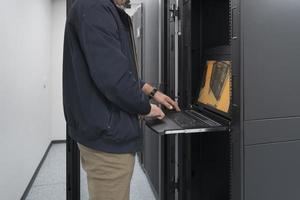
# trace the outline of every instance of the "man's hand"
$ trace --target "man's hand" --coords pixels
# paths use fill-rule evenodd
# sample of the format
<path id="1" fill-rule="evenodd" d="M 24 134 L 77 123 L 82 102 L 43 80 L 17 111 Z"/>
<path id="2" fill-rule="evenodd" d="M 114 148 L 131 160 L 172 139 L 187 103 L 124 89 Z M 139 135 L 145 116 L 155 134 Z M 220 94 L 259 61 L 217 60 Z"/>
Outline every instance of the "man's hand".
<path id="1" fill-rule="evenodd" d="M 179 112 L 180 110 L 180 109 L 177 103 L 168 96 L 164 94 L 161 92 L 157 91 L 154 96 L 153 99 L 159 103 L 163 105 L 170 110 L 173 110 L 174 109 Z"/>
<path id="2" fill-rule="evenodd" d="M 153 104 L 151 104 L 151 109 L 150 113 L 145 117 L 157 118 L 161 120 L 165 117 L 165 115 L 161 109 L 157 106 Z"/>
<path id="3" fill-rule="evenodd" d="M 169 97 L 161 92 L 157 91 L 154 96 L 153 99 L 160 104 L 161 104 L 171 110 L 175 109 L 176 111 L 180 111 L 180 109 L 177 103 Z M 145 83 L 142 89 L 145 94 L 149 96 L 153 88 L 150 84 L 146 83 Z"/>

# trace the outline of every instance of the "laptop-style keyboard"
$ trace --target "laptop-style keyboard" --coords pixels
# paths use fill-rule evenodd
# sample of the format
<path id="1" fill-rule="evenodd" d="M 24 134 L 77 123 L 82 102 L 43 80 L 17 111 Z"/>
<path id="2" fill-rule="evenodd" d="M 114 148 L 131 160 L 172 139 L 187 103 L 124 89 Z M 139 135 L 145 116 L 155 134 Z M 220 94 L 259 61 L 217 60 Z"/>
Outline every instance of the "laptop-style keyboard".
<path id="1" fill-rule="evenodd" d="M 183 111 L 181 112 L 174 112 L 168 113 L 168 117 L 171 119 L 177 124 L 181 127 L 184 128 L 195 128 L 199 127 L 203 128 L 210 127 L 210 125 L 199 119 L 197 119 L 189 115 Z"/>

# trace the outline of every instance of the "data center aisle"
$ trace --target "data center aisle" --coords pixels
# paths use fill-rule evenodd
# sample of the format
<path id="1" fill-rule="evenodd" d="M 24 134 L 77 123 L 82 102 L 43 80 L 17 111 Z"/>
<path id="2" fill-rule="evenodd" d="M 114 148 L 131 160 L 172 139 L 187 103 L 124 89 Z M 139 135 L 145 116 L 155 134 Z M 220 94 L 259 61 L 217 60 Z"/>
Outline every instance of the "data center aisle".
<path id="1" fill-rule="evenodd" d="M 66 167 L 66 148 L 65 144 L 54 144 L 51 148 L 47 157 L 30 191 L 26 200 L 65 200 L 66 182 L 66 175 L 65 171 Z M 155 198 L 147 179 L 139 164 L 140 163 L 136 160 L 135 168 L 131 185 L 131 200 L 155 200 Z M 82 170 L 81 175 L 81 200 L 88 200 L 87 185 L 84 172 Z"/>

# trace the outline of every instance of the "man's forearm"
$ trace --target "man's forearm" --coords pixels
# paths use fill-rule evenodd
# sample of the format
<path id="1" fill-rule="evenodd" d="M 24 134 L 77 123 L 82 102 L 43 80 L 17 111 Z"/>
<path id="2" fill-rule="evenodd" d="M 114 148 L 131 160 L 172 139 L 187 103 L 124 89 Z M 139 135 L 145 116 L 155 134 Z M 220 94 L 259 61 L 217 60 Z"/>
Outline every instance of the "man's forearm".
<path id="1" fill-rule="evenodd" d="M 180 111 L 180 109 L 177 103 L 169 97 L 161 92 L 157 91 L 155 93 L 153 96 L 149 94 L 153 93 L 154 87 L 147 83 L 145 83 L 142 89 L 143 92 L 148 96 L 152 96 L 155 101 L 160 104 L 161 104 L 171 110 L 174 109 L 177 111 Z"/>
<path id="2" fill-rule="evenodd" d="M 146 83 L 145 83 L 142 89 L 143 93 L 144 92 L 148 97 L 154 88 L 150 85 L 151 84 Z"/>

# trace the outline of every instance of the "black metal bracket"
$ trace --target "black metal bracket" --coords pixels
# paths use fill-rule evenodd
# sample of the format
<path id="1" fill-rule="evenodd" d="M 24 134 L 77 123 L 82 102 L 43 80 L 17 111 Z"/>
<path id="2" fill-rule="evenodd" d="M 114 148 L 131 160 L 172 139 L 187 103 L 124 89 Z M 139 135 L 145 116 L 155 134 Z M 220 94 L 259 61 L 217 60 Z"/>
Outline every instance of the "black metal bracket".
<path id="1" fill-rule="evenodd" d="M 169 11 L 170 15 L 170 21 L 175 21 L 175 17 L 179 17 L 180 16 L 180 12 L 179 7 L 176 6 L 176 4 L 171 4 L 170 7 Z"/>
<path id="2" fill-rule="evenodd" d="M 66 199 L 69 200 L 80 200 L 80 161 L 79 150 L 77 144 L 74 140 L 72 140 L 68 134 L 68 127 L 67 130 L 67 137 L 66 154 L 67 160 L 66 175 Z"/>

